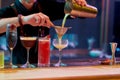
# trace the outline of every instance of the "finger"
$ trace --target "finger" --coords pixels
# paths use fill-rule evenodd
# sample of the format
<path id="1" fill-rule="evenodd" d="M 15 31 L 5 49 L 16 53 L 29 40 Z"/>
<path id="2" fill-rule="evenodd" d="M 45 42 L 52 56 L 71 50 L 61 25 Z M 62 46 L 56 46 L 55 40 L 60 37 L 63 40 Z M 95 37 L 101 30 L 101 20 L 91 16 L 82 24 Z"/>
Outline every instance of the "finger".
<path id="1" fill-rule="evenodd" d="M 82 2 L 82 6 L 86 6 L 87 4 L 88 3 L 84 0 Z"/>
<path id="2" fill-rule="evenodd" d="M 86 5 L 86 1 L 84 0 L 75 0 L 76 3 L 81 6 L 85 6 Z"/>
<path id="3" fill-rule="evenodd" d="M 85 6 L 86 2 L 85 4 L 85 1 L 82 1 L 81 4 L 83 6 Z"/>
<path id="4" fill-rule="evenodd" d="M 48 22 L 48 27 L 55 26 L 50 20 L 46 22 Z"/>
<path id="5" fill-rule="evenodd" d="M 87 4 L 86 0 L 84 3 L 85 3 L 84 6 L 88 5 Z"/>
<path id="6" fill-rule="evenodd" d="M 40 26 L 44 25 L 45 21 L 45 19 L 44 15 L 39 15 L 39 18 L 41 19 L 41 23 L 40 21 L 39 25 Z"/>
<path id="7" fill-rule="evenodd" d="M 51 26 L 55 26 L 54 25 L 49 18 L 48 20 L 47 18 L 47 23 L 49 27 Z"/>
<path id="8" fill-rule="evenodd" d="M 35 23 L 39 24 L 41 21 L 41 20 L 38 15 L 35 15 Z"/>
<path id="9" fill-rule="evenodd" d="M 50 20 L 48 16 L 42 13 L 38 13 L 42 16 L 43 16 L 45 21 L 42 22 L 45 22 L 41 25 L 43 26 L 50 27 L 50 26 L 54 26 L 54 25 Z"/>
<path id="10" fill-rule="evenodd" d="M 54 25 L 50 20 L 46 20 L 45 24 L 43 25 L 49 28 L 52 26 L 54 26 Z"/>
<path id="11" fill-rule="evenodd" d="M 71 18 L 77 18 L 75 16 L 71 16 Z"/>
<path id="12" fill-rule="evenodd" d="M 48 16 L 44 15 L 45 19 L 45 24 L 44 25 L 48 26 L 46 27 L 54 26 L 54 25 L 50 20 Z"/>

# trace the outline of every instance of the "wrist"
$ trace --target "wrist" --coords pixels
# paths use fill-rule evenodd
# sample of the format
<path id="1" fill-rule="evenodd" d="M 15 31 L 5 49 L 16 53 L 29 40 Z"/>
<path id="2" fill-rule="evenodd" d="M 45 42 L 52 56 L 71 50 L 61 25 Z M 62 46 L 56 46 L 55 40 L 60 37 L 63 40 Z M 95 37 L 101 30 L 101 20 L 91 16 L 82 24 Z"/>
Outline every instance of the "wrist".
<path id="1" fill-rule="evenodd" d="M 23 22 L 24 16 L 20 14 L 18 16 L 18 22 L 20 26 L 23 26 L 24 24 L 24 20 Z"/>

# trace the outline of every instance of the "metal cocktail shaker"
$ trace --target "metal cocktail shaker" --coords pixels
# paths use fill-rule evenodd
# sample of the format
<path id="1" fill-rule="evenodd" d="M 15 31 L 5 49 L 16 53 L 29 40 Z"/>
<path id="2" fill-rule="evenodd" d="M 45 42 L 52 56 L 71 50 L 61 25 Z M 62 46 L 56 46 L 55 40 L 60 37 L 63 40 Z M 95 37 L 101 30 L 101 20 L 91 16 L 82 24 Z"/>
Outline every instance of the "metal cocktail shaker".
<path id="1" fill-rule="evenodd" d="M 93 18 L 95 18 L 97 15 L 98 11 L 96 7 L 92 6 L 87 4 L 86 6 L 81 6 L 77 4 L 77 3 L 72 0 L 67 0 L 65 4 L 64 9 L 65 14 L 67 14 L 67 13 L 71 15 L 71 16 L 80 17 Z"/>

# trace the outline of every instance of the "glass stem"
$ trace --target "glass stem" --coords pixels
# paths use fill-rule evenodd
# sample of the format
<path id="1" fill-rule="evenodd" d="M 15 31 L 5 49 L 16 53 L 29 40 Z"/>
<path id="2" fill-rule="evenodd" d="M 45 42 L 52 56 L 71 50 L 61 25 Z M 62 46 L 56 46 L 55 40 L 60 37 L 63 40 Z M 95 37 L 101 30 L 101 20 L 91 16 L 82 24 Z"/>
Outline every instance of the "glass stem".
<path id="1" fill-rule="evenodd" d="M 112 64 L 114 65 L 116 63 L 115 52 L 112 52 Z"/>
<path id="2" fill-rule="evenodd" d="M 11 52 L 11 53 L 10 57 L 11 55 L 10 61 L 10 65 L 12 68 L 13 63 L 12 65 L 12 60 L 13 48 L 10 48 Z"/>
<path id="3" fill-rule="evenodd" d="M 62 40 L 62 38 L 57 39 L 59 40 L 59 44 L 63 43 L 61 42 Z"/>
<path id="4" fill-rule="evenodd" d="M 61 62 L 62 56 L 62 54 L 60 48 L 59 50 L 59 64 L 61 64 L 62 60 Z"/>
<path id="5" fill-rule="evenodd" d="M 61 61 L 62 57 L 61 49 L 59 49 L 59 64 L 63 63 L 62 62 L 62 59 Z M 59 45 L 61 45 L 61 42 L 62 38 L 57 39 L 59 40 Z"/>
<path id="6" fill-rule="evenodd" d="M 29 52 L 30 48 L 27 48 L 27 63 L 26 61 L 27 65 L 29 65 Z"/>

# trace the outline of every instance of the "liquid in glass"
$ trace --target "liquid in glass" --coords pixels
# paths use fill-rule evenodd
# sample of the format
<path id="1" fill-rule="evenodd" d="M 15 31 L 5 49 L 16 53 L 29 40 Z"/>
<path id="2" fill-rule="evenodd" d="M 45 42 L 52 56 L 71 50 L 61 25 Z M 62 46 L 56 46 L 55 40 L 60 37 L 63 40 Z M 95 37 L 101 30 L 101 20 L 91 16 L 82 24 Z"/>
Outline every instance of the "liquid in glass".
<path id="1" fill-rule="evenodd" d="M 48 38 L 39 38 L 38 43 L 38 67 L 49 67 L 50 65 L 50 39 Z"/>
<path id="2" fill-rule="evenodd" d="M 0 51 L 0 68 L 4 68 L 4 51 Z"/>

